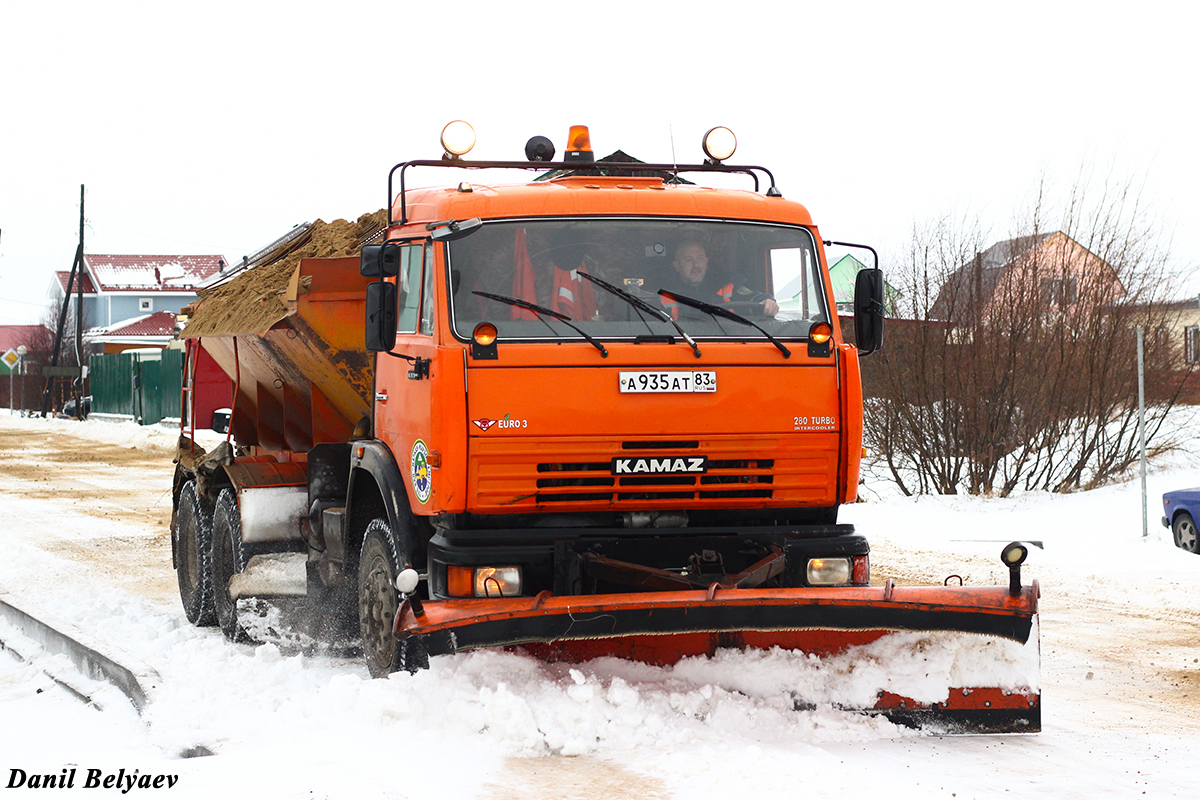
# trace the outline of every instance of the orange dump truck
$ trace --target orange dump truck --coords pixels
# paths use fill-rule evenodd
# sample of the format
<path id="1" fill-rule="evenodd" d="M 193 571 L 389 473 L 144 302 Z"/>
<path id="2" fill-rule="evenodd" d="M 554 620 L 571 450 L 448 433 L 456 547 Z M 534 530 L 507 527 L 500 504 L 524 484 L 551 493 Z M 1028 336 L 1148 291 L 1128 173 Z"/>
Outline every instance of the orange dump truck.
<path id="1" fill-rule="evenodd" d="M 855 501 L 862 450 L 862 404 L 858 359 L 882 345 L 882 276 L 877 268 L 860 272 L 855 301 L 856 345 L 845 342 L 839 329 L 822 238 L 804 206 L 782 197 L 769 170 L 728 164 L 733 135 L 715 128 L 705 140 L 706 161 L 690 166 L 593 159 L 585 129 L 573 129 L 562 161 L 542 136 L 529 140 L 526 162 L 467 161 L 459 124 L 445 130 L 443 159 L 400 163 L 389 176 L 389 218 L 356 258 L 302 261 L 257 286 L 245 275 L 222 296 L 202 296 L 184 333 L 192 353 L 208 352 L 236 383 L 229 442 L 207 454 L 183 436 L 174 490 L 173 549 L 184 608 L 197 625 L 218 622 L 230 637 L 246 635 L 245 610 L 256 601 L 292 595 L 319 604 L 332 626 L 355 629 L 372 676 L 424 666 L 429 656 L 482 647 L 521 647 L 544 658 L 580 660 L 610 654 L 660 664 L 729 647 L 780 647 L 832 654 L 896 631 L 956 631 L 1027 641 L 1034 630 L 1038 586 L 1020 584 L 1021 546 L 1005 548 L 1009 586 L 904 588 L 870 585 L 868 541 L 837 519 L 839 505 Z M 871 711 L 907 721 L 932 718 L 978 730 L 1038 730 L 1040 694 L 969 685 L 931 706 L 883 693 Z M 454 180 L 447 188 L 406 189 L 411 171 L 445 169 L 534 170 L 534 180 L 506 187 Z M 733 174 L 748 184 L 742 189 L 705 188 L 704 180 Z"/>

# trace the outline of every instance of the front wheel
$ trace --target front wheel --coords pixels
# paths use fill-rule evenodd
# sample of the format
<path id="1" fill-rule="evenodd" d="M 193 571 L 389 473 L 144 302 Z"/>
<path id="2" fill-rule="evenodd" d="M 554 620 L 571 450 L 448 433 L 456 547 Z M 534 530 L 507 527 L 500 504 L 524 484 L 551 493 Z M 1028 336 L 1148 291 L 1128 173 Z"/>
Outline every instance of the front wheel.
<path id="1" fill-rule="evenodd" d="M 1200 553 L 1200 542 L 1196 524 L 1192 516 L 1186 512 L 1182 512 L 1175 517 L 1172 526 L 1174 541 L 1177 546 L 1186 551 L 1195 554 Z"/>
<path id="2" fill-rule="evenodd" d="M 376 518 L 368 524 L 360 556 L 358 579 L 358 609 L 363 652 L 371 678 L 379 678 L 401 669 L 413 672 L 428 666 L 428 659 L 422 648 L 411 641 L 398 639 L 393 631 L 400 600 L 395 584 L 396 577 L 407 564 L 386 520 Z"/>

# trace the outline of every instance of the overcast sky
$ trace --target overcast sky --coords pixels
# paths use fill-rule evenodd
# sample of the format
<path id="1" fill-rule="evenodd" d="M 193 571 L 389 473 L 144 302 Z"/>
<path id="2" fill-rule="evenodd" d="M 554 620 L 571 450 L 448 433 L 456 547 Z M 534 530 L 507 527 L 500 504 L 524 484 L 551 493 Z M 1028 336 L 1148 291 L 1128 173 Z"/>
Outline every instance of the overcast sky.
<path id="1" fill-rule="evenodd" d="M 994 239 L 1006 238 L 1041 178 L 1061 197 L 1082 172 L 1134 182 L 1170 237 L 1176 266 L 1186 273 L 1200 263 L 1200 145 L 1196 55 L 1200 13 L 1192 3 L 1055 3 L 656 2 L 524 3 L 391 0 L 387 2 L 44 2 L 0 1 L 0 325 L 37 320 L 54 270 L 70 270 L 78 235 L 79 185 L 86 184 L 86 252 L 134 254 L 216 253 L 236 262 L 305 220 L 351 218 L 385 205 L 387 170 L 398 161 L 439 157 L 438 134 L 447 120 L 467 118 L 479 133 L 473 158 L 520 159 L 526 138 L 542 133 L 562 151 L 568 126 L 587 123 L 598 155 L 620 148 L 649 161 L 699 161 L 699 138 L 712 125 L 729 125 L 740 138 L 735 162 L 768 166 L 785 196 L 807 205 L 825 237 L 872 243 L 887 256 L 902 249 L 914 225 L 948 214 L 978 215 Z"/>

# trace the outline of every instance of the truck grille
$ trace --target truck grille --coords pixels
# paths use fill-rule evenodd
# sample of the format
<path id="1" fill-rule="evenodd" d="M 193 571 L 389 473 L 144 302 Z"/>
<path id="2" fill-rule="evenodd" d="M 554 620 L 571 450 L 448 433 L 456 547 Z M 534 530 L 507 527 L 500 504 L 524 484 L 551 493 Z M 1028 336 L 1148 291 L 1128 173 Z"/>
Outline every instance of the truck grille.
<path id="1" fill-rule="evenodd" d="M 771 498 L 774 460 L 711 460 L 708 465 L 709 474 L 700 475 L 665 475 L 611 476 L 611 463 L 538 463 L 538 474 L 569 472 L 574 473 L 571 477 L 546 477 L 537 479 L 537 503 L 548 503 L 587 500 L 623 501 L 640 500 L 684 500 L 730 498 Z M 607 487 L 607 492 L 577 492 L 578 487 Z"/>
<path id="2" fill-rule="evenodd" d="M 780 436 L 718 437 L 705 441 L 633 442 L 566 439 L 472 441 L 472 469 L 478 507 L 507 511 L 533 506 L 636 507 L 651 501 L 678 508 L 771 503 L 793 506 L 833 502 L 831 493 L 837 466 L 836 433 L 826 437 L 806 437 L 803 441 Z M 614 459 L 631 457 L 655 460 L 704 456 L 707 460 L 703 473 L 676 472 L 613 474 Z"/>

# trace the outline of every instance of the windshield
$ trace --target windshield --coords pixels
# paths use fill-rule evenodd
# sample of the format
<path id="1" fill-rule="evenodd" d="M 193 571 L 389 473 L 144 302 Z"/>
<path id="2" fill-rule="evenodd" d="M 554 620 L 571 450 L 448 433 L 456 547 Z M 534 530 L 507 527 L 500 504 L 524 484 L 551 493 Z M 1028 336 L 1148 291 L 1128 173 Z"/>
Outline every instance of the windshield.
<path id="1" fill-rule="evenodd" d="M 475 325 L 484 320 L 495 324 L 501 339 L 579 339 L 581 335 L 553 315 L 530 310 L 529 303 L 565 316 L 589 335 L 603 339 L 680 337 L 675 324 L 694 337 L 761 338 L 763 334 L 739 321 L 718 317 L 658 295 L 660 289 L 733 311 L 752 320 L 778 338 L 804 338 L 813 324 L 830 320 L 812 235 L 806 228 L 762 224 L 690 220 L 589 218 L 485 223 L 477 232 L 448 244 L 453 327 L 457 336 L 468 340 Z M 586 272 L 663 312 L 657 315 L 595 282 L 580 277 Z M 521 301 L 522 305 L 501 302 L 496 296 Z"/>

